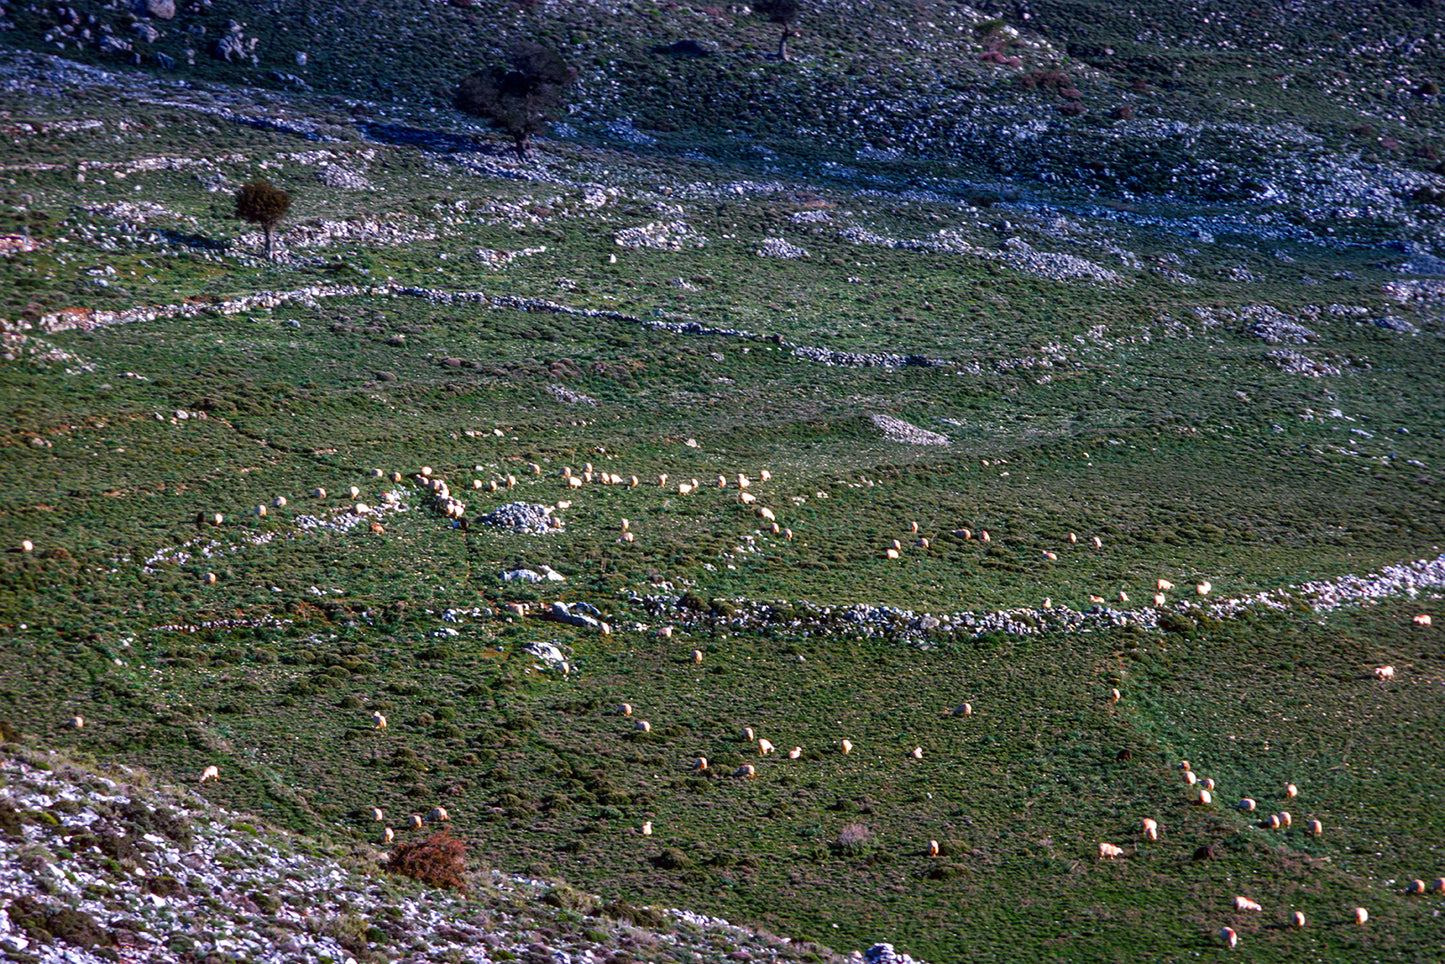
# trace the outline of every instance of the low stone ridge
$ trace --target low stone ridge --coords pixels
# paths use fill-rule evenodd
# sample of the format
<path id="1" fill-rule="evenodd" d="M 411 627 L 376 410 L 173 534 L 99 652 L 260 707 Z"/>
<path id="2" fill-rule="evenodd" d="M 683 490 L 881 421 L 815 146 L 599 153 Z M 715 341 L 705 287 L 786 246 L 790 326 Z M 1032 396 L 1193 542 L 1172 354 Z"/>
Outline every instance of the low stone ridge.
<path id="1" fill-rule="evenodd" d="M 903 420 L 888 415 L 874 414 L 869 416 L 874 425 L 880 429 L 889 441 L 920 445 L 951 445 L 950 439 L 945 435 L 921 429 Z"/>
<path id="2" fill-rule="evenodd" d="M 554 525 L 553 507 L 517 502 L 502 505 L 480 518 L 480 522 L 500 528 L 520 533 L 543 534 L 561 530 L 561 519 L 556 517 Z"/>

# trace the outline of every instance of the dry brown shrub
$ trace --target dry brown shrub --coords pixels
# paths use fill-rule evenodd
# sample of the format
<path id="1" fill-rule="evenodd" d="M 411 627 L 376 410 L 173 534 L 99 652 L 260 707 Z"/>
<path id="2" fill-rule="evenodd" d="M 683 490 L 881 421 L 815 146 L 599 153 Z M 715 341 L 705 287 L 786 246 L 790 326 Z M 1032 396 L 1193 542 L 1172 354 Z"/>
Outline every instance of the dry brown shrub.
<path id="1" fill-rule="evenodd" d="M 386 866 L 389 870 L 415 879 L 429 886 L 449 888 L 465 892 L 467 888 L 465 855 L 467 848 L 464 842 L 444 830 L 419 842 L 403 843 L 395 848 Z"/>

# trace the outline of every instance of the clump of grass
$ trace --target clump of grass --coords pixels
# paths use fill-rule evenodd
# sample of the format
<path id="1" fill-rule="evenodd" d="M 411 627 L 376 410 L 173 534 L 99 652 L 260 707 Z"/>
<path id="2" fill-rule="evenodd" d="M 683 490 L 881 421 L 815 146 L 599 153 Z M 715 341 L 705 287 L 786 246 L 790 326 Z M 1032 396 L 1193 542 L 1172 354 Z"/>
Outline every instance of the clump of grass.
<path id="1" fill-rule="evenodd" d="M 851 856 L 861 855 L 871 849 L 875 842 L 875 836 L 872 830 L 865 825 L 857 823 L 851 823 L 844 826 L 840 831 L 833 845 L 832 849 L 840 855 Z"/>

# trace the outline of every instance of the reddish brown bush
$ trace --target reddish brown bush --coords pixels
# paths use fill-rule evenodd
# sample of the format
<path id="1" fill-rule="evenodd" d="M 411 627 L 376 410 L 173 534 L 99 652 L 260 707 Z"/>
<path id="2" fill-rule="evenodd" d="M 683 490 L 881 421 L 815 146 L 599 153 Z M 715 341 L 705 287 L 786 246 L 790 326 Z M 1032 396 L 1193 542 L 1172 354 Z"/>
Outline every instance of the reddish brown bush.
<path id="1" fill-rule="evenodd" d="M 388 870 L 410 877 L 430 886 L 466 891 L 466 844 L 446 831 L 441 831 L 420 842 L 404 843 L 395 848 L 387 865 Z"/>

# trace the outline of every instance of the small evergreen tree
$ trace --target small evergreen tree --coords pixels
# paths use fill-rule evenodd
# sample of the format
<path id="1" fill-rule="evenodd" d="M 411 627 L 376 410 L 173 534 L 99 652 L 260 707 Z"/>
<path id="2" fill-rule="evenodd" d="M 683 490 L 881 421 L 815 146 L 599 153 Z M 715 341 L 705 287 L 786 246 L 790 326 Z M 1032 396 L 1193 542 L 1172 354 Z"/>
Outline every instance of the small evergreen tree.
<path id="1" fill-rule="evenodd" d="M 799 35 L 793 26 L 802 12 L 800 0 L 759 0 L 753 6 L 754 12 L 771 22 L 783 26 L 778 48 L 778 58 L 785 62 L 789 61 L 787 42 L 790 36 Z"/>
<path id="2" fill-rule="evenodd" d="M 464 113 L 487 121 L 495 128 L 511 136 L 519 159 L 526 160 L 531 137 L 542 130 L 547 122 L 554 118 L 563 101 L 563 91 L 576 80 L 576 71 L 567 65 L 556 52 L 537 44 L 524 42 L 515 46 L 509 54 L 507 65 L 473 73 L 460 82 L 454 96 L 454 106 Z"/>
<path id="3" fill-rule="evenodd" d="M 265 253 L 268 260 L 272 259 L 272 241 L 274 229 L 288 211 L 292 200 L 290 194 L 263 179 L 247 183 L 238 190 L 235 201 L 235 216 L 247 222 L 261 225 L 265 236 Z"/>

